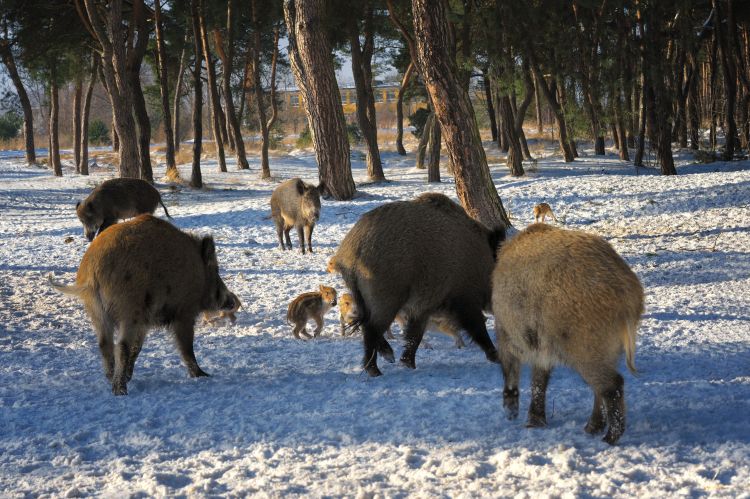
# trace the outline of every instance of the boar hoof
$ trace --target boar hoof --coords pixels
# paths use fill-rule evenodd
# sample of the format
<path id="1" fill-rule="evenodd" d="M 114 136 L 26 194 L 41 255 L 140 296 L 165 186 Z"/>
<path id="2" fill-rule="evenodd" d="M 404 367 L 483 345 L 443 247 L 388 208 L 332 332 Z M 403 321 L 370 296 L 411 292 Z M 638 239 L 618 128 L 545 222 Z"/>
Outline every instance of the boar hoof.
<path id="1" fill-rule="evenodd" d="M 197 366 L 195 369 L 192 369 L 188 372 L 190 373 L 190 377 L 194 378 L 199 377 L 209 377 L 210 375 Z"/>
<path id="2" fill-rule="evenodd" d="M 124 383 L 120 385 L 114 384 L 112 386 L 112 391 L 113 395 L 119 396 L 122 395 L 126 395 L 128 394 L 126 385 Z"/>
<path id="3" fill-rule="evenodd" d="M 382 376 L 382 373 L 376 365 L 370 365 L 372 366 L 368 366 L 365 368 L 367 372 L 370 377 L 377 377 Z"/>
<path id="4" fill-rule="evenodd" d="M 387 362 L 391 363 L 395 363 L 395 356 L 392 348 L 387 341 L 383 340 L 378 347 L 378 352 Z"/>
<path id="5" fill-rule="evenodd" d="M 602 422 L 603 423 L 588 421 L 584 429 L 585 432 L 592 435 L 600 433 L 604 430 L 605 426 L 606 425 Z"/>
<path id="6" fill-rule="evenodd" d="M 611 428 L 610 429 L 602 440 L 610 445 L 615 445 L 618 441 L 622 434 L 622 432 L 613 432 Z"/>
<path id="7" fill-rule="evenodd" d="M 405 366 L 411 369 L 416 369 L 415 360 L 416 359 L 412 358 L 402 356 L 400 360 L 400 363 Z"/>
<path id="8" fill-rule="evenodd" d="M 511 389 L 505 389 L 503 393 L 503 406 L 505 410 L 506 418 L 510 420 L 516 419 L 519 414 L 519 394 L 517 388 L 513 388 Z"/>
<path id="9" fill-rule="evenodd" d="M 546 417 L 544 416 L 529 414 L 528 418 L 525 424 L 526 428 L 542 428 L 547 426 Z"/>

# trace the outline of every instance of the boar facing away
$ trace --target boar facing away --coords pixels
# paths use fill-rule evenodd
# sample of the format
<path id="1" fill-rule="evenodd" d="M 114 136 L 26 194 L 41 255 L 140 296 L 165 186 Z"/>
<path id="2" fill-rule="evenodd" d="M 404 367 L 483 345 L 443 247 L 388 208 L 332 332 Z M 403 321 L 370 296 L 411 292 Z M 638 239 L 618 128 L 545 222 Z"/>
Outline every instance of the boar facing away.
<path id="1" fill-rule="evenodd" d="M 442 194 L 428 193 L 411 200 L 389 203 L 364 214 L 345 237 L 332 260 L 335 270 L 341 274 L 357 305 L 358 315 L 357 321 L 363 331 L 364 354 L 363 363 L 370 377 L 382 375 L 377 365 L 377 352 L 392 363 L 394 357 L 392 349 L 383 335 L 400 312 L 405 321 L 405 347 L 400 362 L 411 368 L 415 368 L 415 356 L 430 316 L 444 312 L 455 320 L 484 351 L 489 360 L 497 362 L 497 352 L 487 332 L 483 310 L 490 308 L 491 292 L 491 277 L 496 246 L 504 237 L 504 229 L 491 231 L 469 217 L 461 207 Z"/>
<path id="2" fill-rule="evenodd" d="M 95 239 L 82 258 L 75 285 L 65 286 L 51 282 L 56 289 L 81 299 L 97 334 L 104 370 L 115 395 L 127 395 L 127 383 L 132 377 L 135 362 L 141 350 L 147 331 L 155 326 L 165 326 L 171 329 L 183 361 L 191 377 L 208 376 L 197 364 L 193 347 L 195 319 L 202 311 L 233 310 L 236 305 L 233 294 L 228 291 L 219 274 L 214 242 L 210 236 L 201 238 L 184 233 L 169 223 L 149 215 L 142 215 L 134 219 L 113 226 Z"/>
<path id="3" fill-rule="evenodd" d="M 520 362 L 526 362 L 532 365 L 531 403 L 528 412 L 527 427 L 546 426 L 545 400 L 548 381 L 553 366 L 563 364 L 575 369 L 594 391 L 594 407 L 585 431 L 592 434 L 608 429 L 604 441 L 614 445 L 625 430 L 624 380 L 617 370 L 618 359 L 625 353 L 627 367 L 635 373 L 634 361 L 636 332 L 644 307 L 644 293 L 638 278 L 611 246 L 600 237 L 582 232 L 559 229 L 541 223 L 532 225 L 504 244 L 500 250 L 493 276 L 493 309 L 505 386 L 503 396 L 507 416 L 512 419 L 518 416 L 518 386 Z"/>
<path id="4" fill-rule="evenodd" d="M 109 179 L 96 187 L 86 199 L 77 203 L 76 208 L 77 215 L 84 227 L 85 235 L 90 242 L 95 236 L 119 220 L 134 217 L 141 214 L 153 214 L 159 204 L 163 207 L 165 214 L 171 218 L 158 190 L 145 180 L 130 178 Z"/>

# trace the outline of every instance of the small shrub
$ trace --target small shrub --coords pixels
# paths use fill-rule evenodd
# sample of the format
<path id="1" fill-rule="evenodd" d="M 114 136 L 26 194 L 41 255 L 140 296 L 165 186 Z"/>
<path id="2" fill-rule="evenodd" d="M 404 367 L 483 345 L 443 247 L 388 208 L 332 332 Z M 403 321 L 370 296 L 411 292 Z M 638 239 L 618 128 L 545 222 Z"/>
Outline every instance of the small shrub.
<path id="1" fill-rule="evenodd" d="M 300 134 L 295 144 L 297 148 L 301 148 L 299 149 L 310 147 L 312 144 L 311 132 L 308 126 L 306 126 Z"/>
<path id="2" fill-rule="evenodd" d="M 17 112 L 9 111 L 0 117 L 0 139 L 5 140 L 13 139 L 18 136 L 21 127 L 23 123 L 23 119 Z"/>
<path id="3" fill-rule="evenodd" d="M 348 140 L 350 144 L 360 144 L 363 140 L 363 136 L 361 130 L 357 123 L 351 123 L 347 125 L 347 134 Z"/>
<path id="4" fill-rule="evenodd" d="M 112 142 L 109 136 L 109 130 L 107 126 L 103 121 L 99 120 L 93 120 L 89 125 L 88 136 L 90 144 L 95 145 L 108 145 Z"/>
<path id="5" fill-rule="evenodd" d="M 696 162 L 701 163 L 711 163 L 717 161 L 717 155 L 715 151 L 709 150 L 705 150 L 701 149 L 694 152 L 694 158 Z"/>

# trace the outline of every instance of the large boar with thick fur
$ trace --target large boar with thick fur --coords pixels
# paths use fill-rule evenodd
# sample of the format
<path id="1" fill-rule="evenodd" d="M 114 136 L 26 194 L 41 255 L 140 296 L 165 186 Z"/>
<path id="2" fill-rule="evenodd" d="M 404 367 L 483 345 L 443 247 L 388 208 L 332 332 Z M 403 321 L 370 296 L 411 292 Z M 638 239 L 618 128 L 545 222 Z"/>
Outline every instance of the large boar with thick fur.
<path id="1" fill-rule="evenodd" d="M 158 190 L 145 180 L 130 178 L 117 178 L 108 180 L 96 187 L 86 199 L 77 203 L 76 210 L 79 219 L 84 227 L 85 236 L 91 241 L 94 237 L 119 220 L 133 217 L 143 214 L 153 214 L 159 204 L 163 207 L 165 214 L 171 218 Z"/>
<path id="2" fill-rule="evenodd" d="M 115 225 L 96 238 L 85 253 L 79 267 L 75 285 L 68 286 L 52 283 L 59 291 L 78 296 L 82 301 L 97 334 L 105 373 L 115 395 L 127 395 L 127 383 L 132 377 L 134 366 L 148 330 L 159 325 L 171 329 L 183 361 L 191 377 L 208 376 L 197 364 L 193 349 L 194 325 L 197 316 L 203 311 L 232 310 L 236 307 L 234 295 L 228 291 L 219 274 L 214 242 L 210 236 L 201 238 L 184 233 L 169 223 L 149 215 L 142 215 L 132 220 Z"/>
<path id="3" fill-rule="evenodd" d="M 296 228 L 298 235 L 301 252 L 305 254 L 305 240 L 309 252 L 313 252 L 311 241 L 313 229 L 319 219 L 321 210 L 320 195 L 323 189 L 322 184 L 318 186 L 307 184 L 298 178 L 292 178 L 282 183 L 273 190 L 270 202 L 272 217 L 276 226 L 279 241 L 281 249 L 293 249 L 290 237 L 291 228 Z"/>
<path id="4" fill-rule="evenodd" d="M 546 426 L 545 399 L 547 386 L 552 366 L 563 364 L 575 369 L 595 392 L 593 410 L 585 431 L 594 434 L 608 428 L 604 441 L 614 445 L 625 430 L 624 380 L 617 370 L 618 362 L 624 351 L 628 368 L 635 373 L 634 360 L 636 332 L 644 307 L 644 293 L 638 278 L 611 246 L 600 237 L 582 232 L 558 229 L 542 223 L 534 224 L 504 244 L 499 253 L 493 277 L 493 309 L 504 380 L 504 405 L 509 419 L 518 416 L 518 384 L 521 361 L 532 365 L 531 403 L 528 411 L 527 427 Z"/>
<path id="5" fill-rule="evenodd" d="M 404 335 L 406 344 L 400 362 L 411 368 L 415 368 L 415 355 L 430 317 L 443 312 L 454 319 L 484 351 L 488 359 L 497 362 L 497 352 L 487 332 L 483 310 L 489 309 L 491 297 L 491 277 L 496 246 L 504 237 L 504 229 L 491 231 L 468 216 L 461 207 L 442 194 L 427 193 L 413 200 L 389 203 L 364 214 L 345 237 L 332 260 L 335 270 L 341 274 L 356 302 L 358 313 L 357 322 L 362 326 L 364 347 L 364 366 L 371 377 L 382 374 L 377 365 L 377 353 L 392 362 L 394 358 L 392 349 L 383 335 L 400 312 L 405 321 Z"/>

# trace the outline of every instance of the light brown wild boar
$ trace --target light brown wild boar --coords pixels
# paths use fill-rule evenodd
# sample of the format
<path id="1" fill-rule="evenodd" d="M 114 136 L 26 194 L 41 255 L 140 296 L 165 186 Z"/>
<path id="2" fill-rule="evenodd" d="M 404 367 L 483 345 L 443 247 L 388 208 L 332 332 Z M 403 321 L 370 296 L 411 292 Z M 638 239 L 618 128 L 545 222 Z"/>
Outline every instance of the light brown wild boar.
<path id="1" fill-rule="evenodd" d="M 52 283 L 56 289 L 81 299 L 97 333 L 105 374 L 110 381 L 114 395 L 127 395 L 127 384 L 132 376 L 135 363 L 148 330 L 157 326 L 167 326 L 173 333 L 183 361 L 191 377 L 207 376 L 196 361 L 193 345 L 195 320 L 201 311 L 232 310 L 236 305 L 233 295 L 227 289 L 219 274 L 214 242 L 210 236 L 201 238 L 184 233 L 169 223 L 149 215 L 142 215 L 134 219 L 113 226 L 96 238 L 85 253 L 79 267 L 75 285 L 67 286 Z"/>
<path id="2" fill-rule="evenodd" d="M 430 316 L 425 327 L 425 331 L 432 331 L 441 333 L 454 339 L 455 347 L 459 349 L 464 348 L 465 344 L 461 335 L 461 326 L 455 319 L 447 314 L 438 312 Z M 400 326 L 404 331 L 407 321 L 405 314 L 399 313 L 396 318 L 396 321 Z"/>
<path id="3" fill-rule="evenodd" d="M 270 200 L 272 217 L 276 226 L 279 241 L 281 249 L 293 249 L 290 237 L 290 232 L 293 227 L 297 229 L 301 252 L 305 254 L 305 239 L 307 243 L 307 250 L 312 253 L 311 237 L 315 225 L 319 220 L 321 208 L 320 194 L 323 190 L 323 184 L 316 186 L 307 184 L 298 178 L 292 178 L 282 183 L 274 189 Z"/>
<path id="4" fill-rule="evenodd" d="M 520 361 L 532 365 L 531 403 L 529 408 L 527 427 L 546 426 L 545 400 L 547 384 L 553 366 L 562 364 L 574 368 L 594 391 L 594 404 L 592 413 L 585 430 L 593 435 L 609 427 L 603 441 L 615 444 L 625 430 L 624 380 L 617 370 L 618 361 L 624 351 L 628 369 L 635 373 L 634 361 L 636 332 L 644 307 L 644 293 L 638 278 L 609 244 L 600 237 L 582 232 L 565 230 L 542 224 L 533 224 L 501 247 L 493 277 L 493 309 L 505 386 L 503 396 L 507 416 L 512 419 L 518 416 L 518 386 Z"/>
<path id="5" fill-rule="evenodd" d="M 411 200 L 388 203 L 364 214 L 345 237 L 333 258 L 333 266 L 341 275 L 355 299 L 363 332 L 364 366 L 370 376 L 382 375 L 377 365 L 377 352 L 392 363 L 394 358 L 392 349 L 383 335 L 400 311 L 406 319 L 405 336 L 407 342 L 400 362 L 411 368 L 415 368 L 415 356 L 430 316 L 442 312 L 450 314 L 484 351 L 489 360 L 497 362 L 497 352 L 487 332 L 483 310 L 490 308 L 491 292 L 491 277 L 497 243 L 504 238 L 504 228 L 492 232 L 469 217 L 461 207 L 442 194 L 428 193 Z"/>
<path id="6" fill-rule="evenodd" d="M 141 179 L 125 178 L 109 179 L 96 187 L 84 201 L 79 201 L 76 206 L 76 212 L 84 227 L 85 236 L 91 241 L 94 237 L 119 220 L 134 217 L 141 214 L 153 214 L 160 203 L 167 217 L 171 218 L 158 190 L 149 183 Z"/>
<path id="7" fill-rule="evenodd" d="M 545 219 L 548 215 L 552 217 L 555 222 L 559 222 L 558 221 L 552 210 L 550 205 L 547 203 L 539 203 L 533 208 L 533 212 L 534 218 L 535 223 L 541 222 L 544 223 Z"/>
<path id="8" fill-rule="evenodd" d="M 293 333 L 297 339 L 301 339 L 300 334 L 304 335 L 307 338 L 311 338 L 306 329 L 306 322 L 311 319 L 315 321 L 317 326 L 312 337 L 318 337 L 323 328 L 325 314 L 337 303 L 336 299 L 337 295 L 335 288 L 320 285 L 318 292 L 310 292 L 301 294 L 291 301 L 288 307 L 287 316 L 287 320 L 290 324 L 294 324 Z"/>

